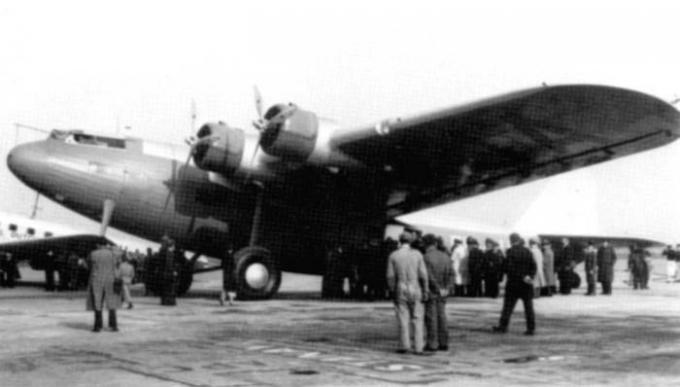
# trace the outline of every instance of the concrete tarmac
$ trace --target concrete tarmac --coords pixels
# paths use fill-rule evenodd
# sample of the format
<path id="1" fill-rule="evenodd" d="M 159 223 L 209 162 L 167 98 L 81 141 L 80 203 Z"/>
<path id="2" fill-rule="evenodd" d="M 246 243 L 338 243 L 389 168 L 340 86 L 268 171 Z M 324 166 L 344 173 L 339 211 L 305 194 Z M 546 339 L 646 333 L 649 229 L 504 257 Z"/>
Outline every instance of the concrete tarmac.
<path id="1" fill-rule="evenodd" d="M 431 357 L 397 354 L 397 327 L 391 302 L 328 301 L 319 299 L 320 278 L 285 273 L 282 291 L 275 299 L 220 307 L 216 301 L 221 280 L 219 273 L 198 274 L 189 297 L 180 298 L 176 307 L 160 307 L 158 298 L 143 297 L 140 285 L 136 285 L 134 310 L 119 310 L 120 332 L 91 333 L 92 314 L 85 311 L 84 292 L 47 293 L 35 286 L 0 290 L 0 386 L 212 386 L 425 385 L 443 386 L 610 385 L 680 385 L 680 283 L 665 283 L 665 261 L 656 259 L 650 290 L 633 291 L 626 285 L 625 259 L 619 259 L 613 296 L 584 297 L 584 284 L 571 295 L 536 299 L 537 336 L 523 337 L 524 321 L 521 302 L 517 307 L 507 335 L 490 334 L 490 327 L 497 323 L 503 299 L 450 298 L 448 304 L 450 352 L 439 352 Z M 26 277 L 35 275 L 23 270 Z"/>

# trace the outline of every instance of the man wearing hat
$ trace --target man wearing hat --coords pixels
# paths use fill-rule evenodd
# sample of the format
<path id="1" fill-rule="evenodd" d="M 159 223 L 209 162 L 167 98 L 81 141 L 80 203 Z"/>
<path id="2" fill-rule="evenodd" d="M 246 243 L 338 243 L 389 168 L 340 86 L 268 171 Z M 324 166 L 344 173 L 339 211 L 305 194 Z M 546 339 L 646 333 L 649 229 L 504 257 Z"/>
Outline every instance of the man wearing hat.
<path id="1" fill-rule="evenodd" d="M 428 273 L 429 297 L 425 304 L 425 321 L 427 333 L 427 343 L 425 349 L 427 351 L 448 351 L 448 333 L 446 313 L 445 309 L 446 301 L 453 278 L 453 272 L 450 260 L 447 254 L 439 249 L 437 237 L 431 234 L 427 234 L 421 239 L 426 250 L 424 258 L 425 265 Z"/>
<path id="2" fill-rule="evenodd" d="M 455 238 L 453 248 L 452 247 L 451 259 L 455 276 L 455 297 L 463 296 L 467 294 L 467 286 L 469 282 L 468 259 L 468 249 L 463 243 L 461 239 Z"/>
<path id="3" fill-rule="evenodd" d="M 524 335 L 533 335 L 535 331 L 535 319 L 533 307 L 533 299 L 534 291 L 533 286 L 537 268 L 534 260 L 531 251 L 522 245 L 520 236 L 516 233 L 512 233 L 510 237 L 511 248 L 507 250 L 506 257 L 504 264 L 504 271 L 507 277 L 503 308 L 498 326 L 493 327 L 493 331 L 497 333 L 506 333 L 508 327 L 511 315 L 518 299 L 522 300 L 524 308 L 527 328 Z"/>
<path id="4" fill-rule="evenodd" d="M 536 264 L 537 270 L 534 283 L 534 293 L 536 297 L 540 297 L 541 290 L 545 285 L 546 282 L 543 269 L 543 262 L 544 258 L 543 253 L 539 247 L 537 238 L 530 238 L 529 244 L 530 246 L 529 248 L 532 254 L 533 259 Z"/>
<path id="5" fill-rule="evenodd" d="M 617 257 L 613 247 L 612 247 L 606 239 L 602 244 L 597 253 L 598 280 L 602 285 L 602 294 L 607 295 L 611 295 L 612 291 L 612 285 L 614 274 L 614 267 Z"/>
<path id="6" fill-rule="evenodd" d="M 422 255 L 419 251 L 412 247 L 413 238 L 411 234 L 405 232 L 399 237 L 400 248 L 389 256 L 386 278 L 388 286 L 394 297 L 395 309 L 398 321 L 400 334 L 400 347 L 397 353 L 407 353 L 411 348 L 411 332 L 414 338 L 414 352 L 419 355 L 424 355 L 424 309 L 423 302 L 428 296 L 428 275 Z M 409 329 L 412 324 L 413 332 Z"/>
<path id="7" fill-rule="evenodd" d="M 105 307 L 109 312 L 109 326 L 112 331 L 118 331 L 116 310 L 121 306 L 121 295 L 114 292 L 114 281 L 116 277 L 116 271 L 120 261 L 120 256 L 109 246 L 103 240 L 98 244 L 98 248 L 90 253 L 88 261 L 90 272 L 86 303 L 87 310 L 94 311 L 94 323 L 93 332 L 101 332 L 103 321 L 102 311 Z"/>
<path id="8" fill-rule="evenodd" d="M 502 265 L 504 258 L 501 250 L 497 242 L 489 238 L 485 240 L 486 251 L 484 253 L 484 265 L 483 274 L 485 297 L 496 298 L 499 293 L 499 283 L 502 279 Z"/>
<path id="9" fill-rule="evenodd" d="M 584 251 L 584 260 L 585 272 L 587 283 L 587 296 L 595 296 L 596 292 L 596 277 L 598 268 L 597 265 L 597 250 L 594 246 L 593 241 L 588 241 L 586 249 Z"/>
<path id="10" fill-rule="evenodd" d="M 551 245 L 550 241 L 546 239 L 542 239 L 543 265 L 543 269 L 545 280 L 545 285 L 541 292 L 541 295 L 552 296 L 556 291 L 556 281 L 554 263 L 554 252 Z"/>
<path id="11" fill-rule="evenodd" d="M 476 239 L 472 237 L 467 237 L 468 255 L 469 284 L 467 297 L 481 297 L 483 293 L 482 284 L 482 273 L 484 265 L 484 254 L 480 248 Z"/>

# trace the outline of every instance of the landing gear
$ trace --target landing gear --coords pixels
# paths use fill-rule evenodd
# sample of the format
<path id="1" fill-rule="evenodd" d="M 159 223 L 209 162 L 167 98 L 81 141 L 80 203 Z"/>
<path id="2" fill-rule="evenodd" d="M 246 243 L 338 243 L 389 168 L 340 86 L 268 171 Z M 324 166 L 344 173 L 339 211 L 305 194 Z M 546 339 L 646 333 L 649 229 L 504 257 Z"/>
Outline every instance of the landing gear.
<path id="1" fill-rule="evenodd" d="M 281 281 L 281 272 L 275 260 L 271 257 L 271 253 L 266 248 L 255 246 L 250 246 L 242 249 L 235 253 L 233 257 L 234 263 L 234 269 L 233 273 L 236 283 L 238 296 L 247 299 L 262 299 L 269 298 L 278 291 Z"/>

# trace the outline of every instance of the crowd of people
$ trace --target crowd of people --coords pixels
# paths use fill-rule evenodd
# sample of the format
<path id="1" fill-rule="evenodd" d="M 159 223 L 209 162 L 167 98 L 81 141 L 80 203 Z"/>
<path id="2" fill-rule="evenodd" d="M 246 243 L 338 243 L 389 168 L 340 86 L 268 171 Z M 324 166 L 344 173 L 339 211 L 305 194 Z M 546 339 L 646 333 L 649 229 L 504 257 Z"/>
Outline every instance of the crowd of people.
<path id="1" fill-rule="evenodd" d="M 555 255 L 551 241 L 531 238 L 528 243 L 515 232 L 509 236 L 511 247 L 503 252 L 496 241 L 489 239 L 485 240 L 485 249 L 481 250 L 475 237 L 467 237 L 465 245 L 461 239 L 455 239 L 450 250 L 445 248 L 439 237 L 429 234 L 422 236 L 417 230 L 407 229 L 400 235 L 398 248 L 389 255 L 386 276 L 388 288 L 394 301 L 400 334 L 398 353 L 405 353 L 412 350 L 415 354 L 426 355 L 438 350 L 448 351 L 448 334 L 446 328 L 446 299 L 450 296 L 483 297 L 498 297 L 499 284 L 505 276 L 504 302 L 498 325 L 491 330 L 496 333 L 507 333 L 511 315 L 518 300 L 523 300 L 526 324 L 525 335 L 533 335 L 536 329 L 533 301 L 534 297 L 551 296 L 558 292 L 567 295 L 580 286 L 580 278 L 573 269 L 580 261 L 584 262 L 588 296 L 596 295 L 596 282 L 601 284 L 603 295 L 611 295 L 616 253 L 608 241 L 604 241 L 597 247 L 589 241 L 585 250 L 572 245 L 567 237 L 562 240 Z M 639 256 L 645 257 L 644 250 L 637 247 L 631 247 L 630 262 L 637 262 Z M 641 280 L 637 268 L 630 268 L 635 282 Z"/>
<path id="2" fill-rule="evenodd" d="M 388 238 L 381 244 L 367 244 L 350 250 L 334 249 L 328 256 L 322 288 L 322 297 L 349 297 L 375 299 L 393 299 L 401 331 L 400 353 L 411 349 L 411 336 L 415 340 L 413 349 L 418 354 L 448 349 L 445 306 L 448 297 L 499 297 L 501 283 L 505 280 L 504 302 L 500 320 L 494 332 L 505 332 L 517 300 L 523 301 L 527 324 L 526 334 L 534 334 L 535 326 L 532 300 L 536 297 L 550 297 L 557 293 L 567 295 L 580 286 L 581 279 L 575 272 L 576 265 L 583 261 L 587 296 L 596 296 L 597 283 L 601 284 L 601 295 L 611 295 L 617 257 L 613 247 L 606 240 L 598 245 L 589 241 L 585 247 L 572 244 L 567 237 L 559 241 L 531 238 L 527 242 L 517 234 L 510 235 L 511 248 L 503 251 L 499 242 L 487 237 L 482 248 L 475 237 L 452 238 L 451 247 L 447 247 L 442 237 L 431 234 L 424 235 L 418 230 L 407 227 L 398 241 Z M 107 305 L 112 293 L 117 301 L 110 300 L 113 312 L 111 326 L 117 329 L 115 311 L 121 304 L 133 308 L 129 286 L 136 282 L 144 282 L 147 294 L 160 295 L 162 305 L 175 305 L 180 268 L 186 261 L 183 251 L 177 248 L 171 238 L 164 237 L 157 253 L 150 249 L 144 254 L 137 250 L 133 252 L 114 246 L 100 246 L 86 258 L 73 253 L 48 253 L 45 262 L 46 290 L 75 290 L 88 286 L 88 308 L 95 311 L 95 331 L 101 330 L 101 305 Z M 629 283 L 634 289 L 648 289 L 651 266 L 649 251 L 631 244 L 628 255 Z M 10 254 L 0 252 L 0 286 L 13 286 L 19 275 L 17 264 Z M 662 252 L 668 262 L 668 282 L 676 281 L 679 275 L 680 245 L 675 248 L 669 246 Z M 232 304 L 236 295 L 234 284 L 225 280 L 219 302 Z M 113 266 L 115 288 L 98 284 L 101 270 L 107 271 Z M 224 260 L 223 273 L 231 273 L 230 260 Z M 54 276 L 55 271 L 59 279 L 57 288 Z M 408 332 L 412 324 L 416 332 Z"/>
<path id="3" fill-rule="evenodd" d="M 4 252 L 0 252 L 0 286 L 10 288 L 15 286 L 16 280 L 21 278 L 17 263 L 12 254 Z"/>
<path id="4" fill-rule="evenodd" d="M 613 268 L 617 258 L 614 249 L 607 240 L 597 246 L 591 241 L 585 246 L 575 245 L 567 238 L 556 240 L 529 238 L 528 244 L 523 238 L 522 242 L 530 253 L 537 266 L 537 272 L 534 282 L 534 295 L 549 297 L 557 293 L 565 295 L 571 294 L 572 290 L 581 286 L 582 279 L 575 270 L 577 264 L 584 261 L 587 295 L 595 295 L 595 287 L 598 282 L 602 284 L 602 294 L 611 295 L 611 284 L 613 280 Z M 390 237 L 380 245 L 366 245 L 352 250 L 337 248 L 328 253 L 322 287 L 322 297 L 327 298 L 390 299 L 390 292 L 382 274 L 386 268 L 388 256 L 401 245 Z M 502 266 L 506 255 L 498 241 L 486 238 L 482 247 L 475 237 L 453 238 L 451 247 L 447 247 L 440 236 L 434 236 L 434 248 L 449 256 L 455 274 L 449 295 L 453 297 L 484 297 L 497 298 L 503 277 Z M 641 248 L 632 245 L 630 259 L 631 283 L 647 283 L 643 278 L 648 266 L 646 258 L 650 254 Z M 414 235 L 412 246 L 424 255 L 425 249 L 419 230 L 407 228 L 408 232 Z M 680 252 L 672 258 L 680 256 Z"/>
<path id="5" fill-rule="evenodd" d="M 48 251 L 46 256 L 43 261 L 43 266 L 45 274 L 45 291 L 72 291 L 84 289 L 87 286 L 90 269 L 87 263 L 87 257 L 79 254 L 75 251 L 66 251 L 58 252 Z M 141 282 L 144 274 L 144 264 L 147 259 L 147 255 L 143 254 L 138 250 L 132 251 L 128 251 L 128 249 L 116 247 L 120 254 L 122 259 L 129 263 L 135 270 L 135 274 L 130 283 Z"/>

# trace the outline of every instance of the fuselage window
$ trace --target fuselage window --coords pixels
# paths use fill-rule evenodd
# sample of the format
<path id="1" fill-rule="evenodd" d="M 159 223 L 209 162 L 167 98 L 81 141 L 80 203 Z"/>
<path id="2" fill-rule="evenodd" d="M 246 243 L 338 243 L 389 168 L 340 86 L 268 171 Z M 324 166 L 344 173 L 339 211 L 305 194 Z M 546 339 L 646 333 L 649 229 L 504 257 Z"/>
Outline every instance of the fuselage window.
<path id="1" fill-rule="evenodd" d="M 35 229 L 33 228 L 28 228 L 27 231 L 27 235 L 33 237 L 31 236 L 35 236 Z"/>
<path id="2" fill-rule="evenodd" d="M 10 224 L 9 227 L 9 231 L 14 232 L 15 232 L 19 229 L 18 228 L 16 224 Z"/>
<path id="3" fill-rule="evenodd" d="M 45 232 L 44 235 L 45 238 L 48 238 L 53 236 L 53 233 L 48 231 L 49 232 Z"/>

